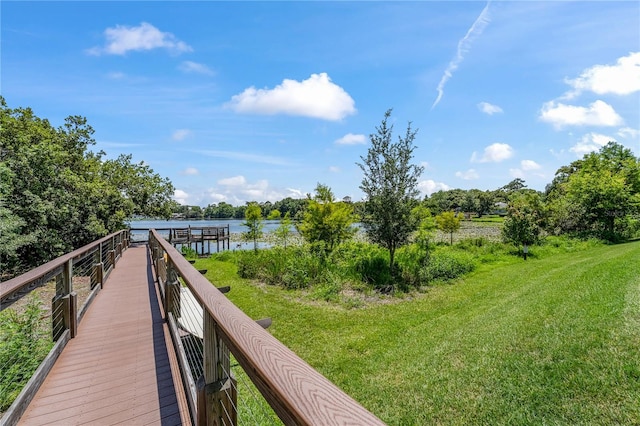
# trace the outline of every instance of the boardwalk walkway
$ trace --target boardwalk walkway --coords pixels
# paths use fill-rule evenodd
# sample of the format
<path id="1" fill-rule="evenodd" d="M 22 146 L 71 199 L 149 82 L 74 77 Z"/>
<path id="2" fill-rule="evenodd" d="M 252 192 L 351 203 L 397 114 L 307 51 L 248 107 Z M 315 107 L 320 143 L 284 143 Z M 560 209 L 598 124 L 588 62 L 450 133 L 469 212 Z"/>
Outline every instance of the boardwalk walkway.
<path id="1" fill-rule="evenodd" d="M 126 251 L 79 325 L 78 335 L 70 341 L 20 421 L 19 425 L 160 425 L 164 426 L 190 424 L 188 411 L 168 331 L 162 317 L 154 285 L 152 269 L 146 246 L 133 246 Z"/>

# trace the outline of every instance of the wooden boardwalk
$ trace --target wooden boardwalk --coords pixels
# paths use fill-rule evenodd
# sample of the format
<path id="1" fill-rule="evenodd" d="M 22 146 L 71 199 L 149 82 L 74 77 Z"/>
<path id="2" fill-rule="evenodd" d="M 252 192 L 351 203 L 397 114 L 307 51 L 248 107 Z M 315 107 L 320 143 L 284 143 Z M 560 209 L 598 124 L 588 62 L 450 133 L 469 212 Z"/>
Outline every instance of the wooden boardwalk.
<path id="1" fill-rule="evenodd" d="M 167 327 L 163 320 L 155 289 L 151 264 L 146 246 L 132 246 L 126 251 L 80 323 L 77 336 L 70 341 L 21 419 L 19 425 L 173 425 L 190 424 L 188 409 Z"/>

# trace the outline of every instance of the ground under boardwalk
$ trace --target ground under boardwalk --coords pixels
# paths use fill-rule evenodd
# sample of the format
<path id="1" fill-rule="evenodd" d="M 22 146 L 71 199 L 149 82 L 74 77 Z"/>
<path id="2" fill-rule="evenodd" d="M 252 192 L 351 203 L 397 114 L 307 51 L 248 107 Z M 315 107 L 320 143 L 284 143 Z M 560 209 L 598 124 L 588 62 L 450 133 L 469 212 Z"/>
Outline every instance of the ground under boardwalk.
<path id="1" fill-rule="evenodd" d="M 146 246 L 133 246 L 126 251 L 79 325 L 77 336 L 69 342 L 20 421 L 19 425 L 112 425 L 116 424 L 135 425 L 173 425 L 190 424 L 188 410 L 168 332 L 162 318 L 153 280 L 153 274 Z"/>

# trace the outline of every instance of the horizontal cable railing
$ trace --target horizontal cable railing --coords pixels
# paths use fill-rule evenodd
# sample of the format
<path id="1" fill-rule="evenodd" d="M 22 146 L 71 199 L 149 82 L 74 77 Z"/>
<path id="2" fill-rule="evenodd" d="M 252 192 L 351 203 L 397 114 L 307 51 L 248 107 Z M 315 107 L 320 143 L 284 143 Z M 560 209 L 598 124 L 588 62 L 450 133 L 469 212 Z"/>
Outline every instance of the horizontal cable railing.
<path id="1" fill-rule="evenodd" d="M 75 337 L 78 324 L 90 303 L 129 244 L 128 231 L 124 230 L 112 234 L 55 259 L 13 279 L 0 283 L 0 318 L 2 325 L 0 336 L 3 345 L 0 349 L 0 405 L 0 424 L 15 424 L 24 411 L 59 354 L 70 338 Z"/>
<path id="2" fill-rule="evenodd" d="M 380 420 L 310 366 L 227 299 L 220 289 L 216 288 L 155 230 L 149 232 L 149 242 L 165 313 L 182 368 L 183 379 L 194 419 L 197 424 L 233 425 L 238 424 L 279 424 L 328 425 L 340 424 L 361 425 L 382 425 Z"/>

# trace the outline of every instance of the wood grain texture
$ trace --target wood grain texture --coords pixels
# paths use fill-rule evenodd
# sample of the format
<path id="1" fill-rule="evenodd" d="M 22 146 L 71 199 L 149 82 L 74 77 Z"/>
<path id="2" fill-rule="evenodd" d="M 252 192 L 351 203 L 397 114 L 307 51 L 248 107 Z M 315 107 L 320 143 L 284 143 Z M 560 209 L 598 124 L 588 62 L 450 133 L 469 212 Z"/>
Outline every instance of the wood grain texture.
<path id="1" fill-rule="evenodd" d="M 162 317 L 146 247 L 141 246 L 128 249 L 87 312 L 79 326 L 77 337 L 70 340 L 18 424 L 31 425 L 71 424 L 96 425 L 126 424 L 131 425 L 154 424 L 169 426 L 189 423 L 189 412 L 183 392 L 181 380 L 171 362 L 176 363 L 172 345 L 167 345 L 167 326 Z"/>
<path id="2" fill-rule="evenodd" d="M 221 337 L 239 363 L 274 410 L 285 424 L 318 425 L 380 425 L 384 423 L 304 361 L 245 314 L 222 294 L 205 278 L 170 244 L 162 239 L 156 232 L 152 231 L 153 238 L 160 244 L 195 297 L 214 320 Z"/>

